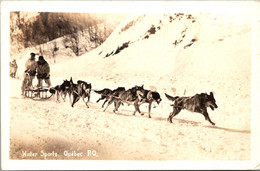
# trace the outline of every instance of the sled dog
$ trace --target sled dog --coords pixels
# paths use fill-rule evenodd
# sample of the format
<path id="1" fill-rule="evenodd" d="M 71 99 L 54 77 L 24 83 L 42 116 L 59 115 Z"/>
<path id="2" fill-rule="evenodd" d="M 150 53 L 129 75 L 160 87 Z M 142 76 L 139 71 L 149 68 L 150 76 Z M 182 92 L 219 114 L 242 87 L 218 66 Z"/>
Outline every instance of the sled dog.
<path id="1" fill-rule="evenodd" d="M 107 88 L 102 89 L 104 90 L 95 90 L 93 91 L 99 94 L 101 94 L 101 96 L 96 102 L 97 104 L 100 100 L 104 100 L 105 99 L 104 103 L 102 105 L 102 109 L 107 101 L 108 101 L 109 97 L 109 96 L 112 92 L 112 90 Z"/>
<path id="2" fill-rule="evenodd" d="M 53 94 L 57 93 L 56 94 L 57 98 L 57 102 L 60 102 L 60 97 L 62 98 L 65 103 L 66 96 L 69 92 L 70 86 L 70 81 L 67 80 L 67 79 L 62 81 L 64 82 L 60 85 L 58 85 L 54 87 L 50 88 L 49 92 Z"/>
<path id="3" fill-rule="evenodd" d="M 172 105 L 173 107 L 173 112 L 171 112 L 168 118 L 168 121 L 172 123 L 172 118 L 178 114 L 183 109 L 185 109 L 189 111 L 203 114 L 205 118 L 205 120 L 209 121 L 212 125 L 215 125 L 215 123 L 211 121 L 207 111 L 207 107 L 209 107 L 213 110 L 218 107 L 216 103 L 216 101 L 212 92 L 211 91 L 209 96 L 207 93 L 205 93 L 197 94 L 193 96 L 189 97 L 178 97 L 180 96 L 173 97 L 165 93 L 166 97 L 171 101 L 172 101 L 176 102 Z"/>
<path id="4" fill-rule="evenodd" d="M 162 99 L 161 100 L 160 95 L 159 93 L 155 91 L 147 90 L 143 89 L 145 90 L 140 90 L 144 92 L 143 93 L 142 100 L 139 102 L 139 106 L 144 103 L 148 103 L 148 115 L 150 119 L 151 117 L 151 108 L 152 102 L 156 102 L 159 106 L 159 102 L 160 103 Z"/>
<path id="5" fill-rule="evenodd" d="M 70 92 L 72 96 L 73 100 L 71 106 L 74 107 L 75 103 L 79 101 L 78 100 L 82 97 L 83 100 L 87 107 L 88 109 L 89 107 L 87 103 L 90 101 L 90 95 L 92 87 L 90 82 L 90 84 L 87 83 L 87 82 L 80 80 L 77 81 L 77 84 L 74 84 L 72 80 L 72 77 L 70 81 L 71 85 Z M 85 99 L 87 96 L 88 100 L 86 102 Z"/>
<path id="6" fill-rule="evenodd" d="M 129 104 L 133 104 L 135 108 L 133 115 L 138 111 L 140 113 L 141 113 L 138 105 L 138 102 L 141 101 L 141 96 L 143 96 L 143 94 L 140 90 L 144 89 L 143 88 L 142 86 L 136 86 L 127 90 L 124 89 L 126 88 L 118 88 L 115 90 L 113 90 L 113 91 L 109 97 L 108 103 L 106 109 L 105 107 L 104 112 L 109 106 L 111 104 L 114 102 L 115 103 L 115 107 L 113 111 L 114 113 L 117 111 L 121 104 L 125 103 Z"/>

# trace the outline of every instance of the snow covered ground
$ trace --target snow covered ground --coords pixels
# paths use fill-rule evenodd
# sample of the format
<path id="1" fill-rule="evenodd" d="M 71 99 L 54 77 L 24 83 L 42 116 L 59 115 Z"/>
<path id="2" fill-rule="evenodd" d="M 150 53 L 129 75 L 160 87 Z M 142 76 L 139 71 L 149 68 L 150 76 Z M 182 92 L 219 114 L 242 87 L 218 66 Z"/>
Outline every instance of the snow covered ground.
<path id="1" fill-rule="evenodd" d="M 66 102 L 56 103 L 55 97 L 47 101 L 33 101 L 29 99 L 25 99 L 19 96 L 19 91 L 15 92 L 12 91 L 10 105 L 11 110 L 10 121 L 10 159 L 45 159 L 41 154 L 41 150 L 47 153 L 57 152 L 59 156 L 47 156 L 46 159 L 74 159 L 119 160 L 250 160 L 250 128 L 241 127 L 237 128 L 232 125 L 238 125 L 236 122 L 244 119 L 238 117 L 238 120 L 229 121 L 229 126 L 224 127 L 220 120 L 230 119 L 226 116 L 218 117 L 216 113 L 210 112 L 211 119 L 216 122 L 218 126 L 211 126 L 200 114 L 193 114 L 183 111 L 180 115 L 173 120 L 173 125 L 165 121 L 171 109 L 166 102 L 152 109 L 152 118 L 150 120 L 147 115 L 143 116 L 137 115 L 132 117 L 133 106 L 123 106 L 118 114 L 114 114 L 111 108 L 105 113 L 101 108 L 101 104 L 94 103 L 99 97 L 93 93 L 89 110 L 82 101 L 78 102 L 73 109 L 69 104 L 69 98 Z M 65 156 L 66 151 L 73 153 L 85 153 L 84 157 L 71 157 Z M 23 157 L 22 152 L 24 151 L 38 153 L 38 157 Z M 97 156 L 87 155 L 89 150 L 96 151 Z M 11 84 L 18 85 L 19 80 L 11 80 Z M 147 111 L 147 106 L 142 106 L 141 111 Z"/>
<path id="2" fill-rule="evenodd" d="M 35 101 L 23 98 L 20 94 L 21 77 L 10 81 L 10 159 L 56 159 L 131 160 L 250 160 L 251 142 L 251 44 L 251 24 L 248 16 L 243 16 L 237 21 L 231 16 L 225 17 L 214 14 L 195 14 L 190 16 L 186 14 L 148 15 L 137 15 L 125 22 L 114 32 L 102 46 L 78 58 L 67 59 L 56 64 L 51 64 L 51 80 L 53 86 L 61 84 L 64 79 L 68 79 L 72 76 L 74 81 L 81 79 L 91 83 L 93 89 L 114 88 L 121 86 L 128 88 L 137 85 L 144 85 L 146 89 L 151 89 L 159 92 L 163 100 L 160 105 L 153 105 L 151 120 L 145 115 L 132 116 L 133 106 L 125 105 L 119 108 L 119 113 L 114 114 L 112 104 L 105 113 L 101 107 L 101 103 L 95 103 L 100 96 L 92 92 L 91 97 L 90 108 L 86 108 L 84 103 L 80 100 L 73 109 L 69 103 L 69 98 L 66 102 L 56 103 L 56 96 L 46 101 Z M 212 126 L 199 114 L 183 111 L 173 119 L 173 124 L 168 123 L 166 119 L 171 111 L 170 102 L 165 98 L 164 93 L 182 96 L 188 96 L 203 92 L 208 92 L 213 91 L 219 108 L 214 111 L 208 110 L 210 117 L 217 126 Z M 129 42 L 127 47 L 116 54 L 115 53 L 125 42 Z M 142 105 L 141 110 L 147 112 L 147 105 Z M 156 32 L 152 34 L 151 28 L 156 28 Z M 194 40 L 193 44 L 189 45 Z"/>

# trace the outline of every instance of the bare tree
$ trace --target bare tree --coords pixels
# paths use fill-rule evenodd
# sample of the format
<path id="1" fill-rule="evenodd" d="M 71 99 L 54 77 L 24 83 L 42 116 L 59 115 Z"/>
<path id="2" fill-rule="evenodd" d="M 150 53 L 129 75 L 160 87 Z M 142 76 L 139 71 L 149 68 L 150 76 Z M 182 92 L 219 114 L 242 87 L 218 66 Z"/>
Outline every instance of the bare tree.
<path id="1" fill-rule="evenodd" d="M 52 50 L 52 57 L 55 64 L 56 62 L 56 53 L 59 49 L 59 47 L 57 47 L 57 44 L 55 40 L 54 42 L 54 46 Z"/>

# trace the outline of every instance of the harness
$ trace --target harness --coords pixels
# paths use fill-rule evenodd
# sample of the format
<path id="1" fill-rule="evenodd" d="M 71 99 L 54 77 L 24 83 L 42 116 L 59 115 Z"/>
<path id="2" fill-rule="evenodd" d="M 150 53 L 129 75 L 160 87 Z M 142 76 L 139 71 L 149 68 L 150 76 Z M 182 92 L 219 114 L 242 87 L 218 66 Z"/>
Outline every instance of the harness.
<path id="1" fill-rule="evenodd" d="M 85 93 L 90 94 L 89 90 L 89 88 L 87 92 L 84 90 L 87 90 L 82 87 L 86 84 L 83 83 L 79 83 L 81 84 L 76 85 L 79 86 L 83 89 Z M 71 91 L 79 96 L 83 96 L 79 94 L 81 93 L 77 92 L 79 91 L 78 88 L 78 87 L 75 89 L 73 87 L 73 91 Z"/>
<path id="2" fill-rule="evenodd" d="M 94 90 L 94 89 L 90 91 L 93 91 L 97 94 L 100 94 L 107 97 L 112 97 L 116 99 L 121 101 L 122 102 L 129 104 L 131 104 L 129 101 L 125 100 L 122 99 L 117 96 L 104 94 L 102 93 L 97 93 L 94 91 L 99 91 L 98 90 Z M 140 102 L 144 99 L 144 96 L 140 93 L 137 92 L 141 92 L 137 90 L 136 94 L 138 99 L 139 99 L 139 103 Z"/>

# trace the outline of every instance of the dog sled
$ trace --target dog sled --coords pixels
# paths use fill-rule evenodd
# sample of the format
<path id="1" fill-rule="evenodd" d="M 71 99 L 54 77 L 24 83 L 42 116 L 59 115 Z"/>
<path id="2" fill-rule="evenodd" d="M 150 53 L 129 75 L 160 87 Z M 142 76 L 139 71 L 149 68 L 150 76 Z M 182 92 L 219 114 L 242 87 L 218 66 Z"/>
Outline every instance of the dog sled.
<path id="1" fill-rule="evenodd" d="M 26 89 L 24 90 L 23 95 L 27 98 L 29 98 L 35 100 L 46 100 L 51 98 L 53 94 L 49 92 L 49 88 L 47 87 L 44 87 L 40 88 L 34 88 Z"/>
<path id="2" fill-rule="evenodd" d="M 50 93 L 49 88 L 45 86 L 41 87 L 34 86 L 33 88 L 33 86 L 29 86 L 29 82 L 31 82 L 30 79 L 29 74 L 28 72 L 24 73 L 26 74 L 24 80 L 23 79 L 22 91 L 22 95 L 27 98 L 29 98 L 35 100 L 46 100 L 50 98 L 54 94 Z"/>

